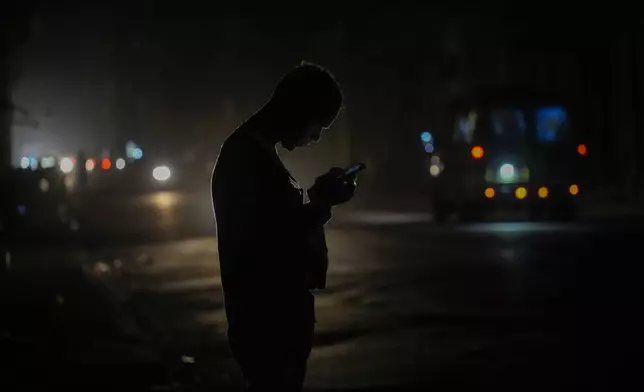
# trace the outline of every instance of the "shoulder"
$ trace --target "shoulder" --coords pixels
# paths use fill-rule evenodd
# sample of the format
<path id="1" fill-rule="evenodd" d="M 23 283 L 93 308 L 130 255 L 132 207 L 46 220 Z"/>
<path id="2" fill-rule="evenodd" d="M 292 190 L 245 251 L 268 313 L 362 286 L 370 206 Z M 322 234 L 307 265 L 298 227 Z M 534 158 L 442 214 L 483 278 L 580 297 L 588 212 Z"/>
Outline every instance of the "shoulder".
<path id="1" fill-rule="evenodd" d="M 257 165 L 258 153 L 253 141 L 246 135 L 238 129 L 229 136 L 223 144 L 220 150 L 212 175 L 213 188 L 215 183 L 233 181 L 238 180 L 240 176 L 252 172 Z"/>

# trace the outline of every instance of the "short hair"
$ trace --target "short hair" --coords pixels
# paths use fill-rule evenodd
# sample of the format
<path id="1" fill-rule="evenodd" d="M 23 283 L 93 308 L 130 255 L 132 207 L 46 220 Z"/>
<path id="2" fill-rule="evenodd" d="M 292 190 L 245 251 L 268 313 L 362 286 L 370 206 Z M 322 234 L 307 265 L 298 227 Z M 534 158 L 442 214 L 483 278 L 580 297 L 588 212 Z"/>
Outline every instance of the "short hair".
<path id="1" fill-rule="evenodd" d="M 339 84 L 328 70 L 319 65 L 303 61 L 299 66 L 290 71 L 280 80 L 275 88 L 271 101 L 275 104 L 291 111 L 292 115 L 302 120 L 311 121 L 319 121 L 328 126 L 332 123 L 342 107 L 343 97 Z"/>

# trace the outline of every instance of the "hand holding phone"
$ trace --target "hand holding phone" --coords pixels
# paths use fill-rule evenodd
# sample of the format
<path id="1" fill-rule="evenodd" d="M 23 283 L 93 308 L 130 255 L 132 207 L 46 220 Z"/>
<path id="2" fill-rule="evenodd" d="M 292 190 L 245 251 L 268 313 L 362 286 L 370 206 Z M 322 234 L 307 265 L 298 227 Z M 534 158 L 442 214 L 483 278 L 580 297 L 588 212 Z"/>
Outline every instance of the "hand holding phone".
<path id="1" fill-rule="evenodd" d="M 345 169 L 342 175 L 342 177 L 348 177 L 357 173 L 365 169 L 366 169 L 366 164 L 362 163 L 358 163 L 353 165 L 352 165 Z"/>
<path id="2" fill-rule="evenodd" d="M 348 201 L 354 196 L 356 188 L 355 178 L 355 174 L 367 167 L 362 163 L 358 163 L 345 169 L 339 168 L 333 168 L 323 175 L 317 178 L 313 186 L 309 191 L 309 195 L 312 201 L 315 200 L 331 206 L 342 204 Z"/>

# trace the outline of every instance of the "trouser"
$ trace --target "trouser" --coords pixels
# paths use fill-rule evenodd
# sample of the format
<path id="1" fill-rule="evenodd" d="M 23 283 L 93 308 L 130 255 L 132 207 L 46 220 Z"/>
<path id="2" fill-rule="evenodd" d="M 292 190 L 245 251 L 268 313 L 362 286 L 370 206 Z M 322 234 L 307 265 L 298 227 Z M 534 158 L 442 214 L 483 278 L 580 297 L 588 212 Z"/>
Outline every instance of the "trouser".
<path id="1" fill-rule="evenodd" d="M 248 392 L 267 391 L 300 392 L 302 388 L 306 372 L 307 361 L 311 351 L 314 328 L 314 322 L 289 322 L 268 326 L 259 324 L 253 325 L 240 325 L 236 323 L 229 324 L 228 335 L 230 348 L 241 369 Z M 266 320 L 267 323 L 274 323 L 274 320 Z"/>

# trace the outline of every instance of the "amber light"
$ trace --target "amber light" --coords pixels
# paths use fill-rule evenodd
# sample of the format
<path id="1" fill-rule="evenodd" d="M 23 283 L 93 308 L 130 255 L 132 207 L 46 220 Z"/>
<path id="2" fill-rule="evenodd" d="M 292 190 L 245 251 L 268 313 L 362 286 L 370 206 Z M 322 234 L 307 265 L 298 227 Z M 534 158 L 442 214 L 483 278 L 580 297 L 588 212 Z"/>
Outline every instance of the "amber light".
<path id="1" fill-rule="evenodd" d="M 547 198 L 549 194 L 549 191 L 547 187 L 543 186 L 538 189 L 537 193 L 540 198 Z"/>
<path id="2" fill-rule="evenodd" d="M 587 146 L 584 144 L 579 144 L 577 147 L 577 151 L 579 155 L 584 156 L 586 156 L 588 151 Z"/>
<path id="3" fill-rule="evenodd" d="M 527 189 L 523 187 L 520 187 L 515 190 L 515 196 L 517 199 L 522 200 L 526 198 L 527 196 Z"/>
<path id="4" fill-rule="evenodd" d="M 471 156 L 475 159 L 481 159 L 484 155 L 485 152 L 484 151 L 483 147 L 479 146 L 473 146 L 471 150 Z"/>
<path id="5" fill-rule="evenodd" d="M 571 185 L 570 185 L 569 189 L 569 193 L 574 196 L 579 194 L 579 186 L 575 184 Z"/>
<path id="6" fill-rule="evenodd" d="M 495 190 L 492 188 L 486 188 L 484 192 L 485 197 L 490 199 L 495 197 Z"/>

